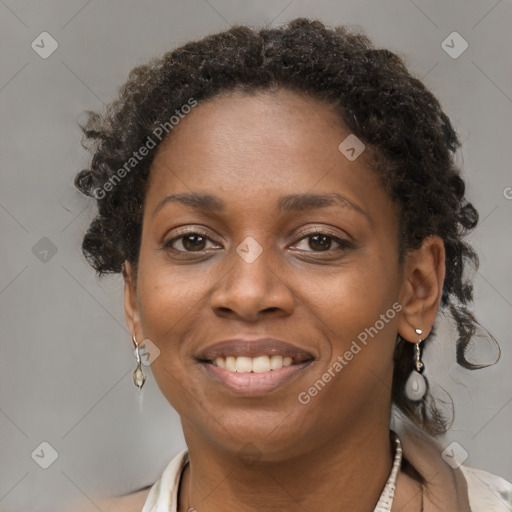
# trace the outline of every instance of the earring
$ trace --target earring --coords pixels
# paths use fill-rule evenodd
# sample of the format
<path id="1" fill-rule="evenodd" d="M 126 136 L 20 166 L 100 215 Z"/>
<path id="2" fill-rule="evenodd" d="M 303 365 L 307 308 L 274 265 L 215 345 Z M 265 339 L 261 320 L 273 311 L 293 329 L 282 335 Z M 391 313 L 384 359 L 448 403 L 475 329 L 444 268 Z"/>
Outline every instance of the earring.
<path id="1" fill-rule="evenodd" d="M 136 340 L 134 333 L 132 336 L 132 340 L 135 346 L 135 351 L 137 366 L 134 372 L 133 371 L 133 376 L 134 384 L 138 387 L 140 392 L 144 384 L 146 377 L 142 371 L 141 366 L 141 359 L 139 349 L 139 345 Z"/>
<path id="2" fill-rule="evenodd" d="M 424 364 L 421 359 L 421 344 L 422 340 L 420 339 L 415 345 L 415 367 L 408 379 L 405 386 L 405 393 L 408 398 L 413 401 L 419 401 L 423 399 L 425 395 L 427 387 L 426 380 L 422 374 L 424 370 Z M 416 333 L 421 336 L 423 330 L 419 329 L 415 329 Z"/>

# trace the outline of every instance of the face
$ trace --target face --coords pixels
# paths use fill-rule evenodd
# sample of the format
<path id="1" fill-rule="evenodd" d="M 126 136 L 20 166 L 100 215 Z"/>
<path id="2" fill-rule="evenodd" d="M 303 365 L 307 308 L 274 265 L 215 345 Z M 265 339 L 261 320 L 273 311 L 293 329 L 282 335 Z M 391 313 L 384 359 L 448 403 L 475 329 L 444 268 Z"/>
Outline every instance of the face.
<path id="1" fill-rule="evenodd" d="M 161 145 L 152 166 L 145 204 L 142 237 L 136 281 L 126 288 L 127 319 L 138 340 L 149 339 L 161 350 L 151 369 L 162 392 L 181 416 L 186 438 L 196 437 L 237 451 L 250 440 L 270 460 L 299 453 L 376 421 L 387 423 L 400 297 L 403 281 L 398 252 L 398 216 L 395 206 L 373 172 L 366 166 L 363 154 L 352 162 L 337 148 L 350 133 L 330 106 L 310 97 L 282 90 L 252 94 L 230 93 L 199 104 L 173 129 L 172 136 Z"/>

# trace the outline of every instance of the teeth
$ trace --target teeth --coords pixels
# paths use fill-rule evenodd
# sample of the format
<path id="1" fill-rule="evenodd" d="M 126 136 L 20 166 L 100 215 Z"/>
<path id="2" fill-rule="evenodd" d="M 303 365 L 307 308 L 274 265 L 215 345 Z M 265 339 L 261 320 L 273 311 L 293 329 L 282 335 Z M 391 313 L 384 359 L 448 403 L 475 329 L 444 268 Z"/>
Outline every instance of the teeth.
<path id="1" fill-rule="evenodd" d="M 252 359 L 249 357 L 237 357 L 236 360 L 236 371 L 240 373 L 248 373 L 252 371 L 253 363 L 252 364 Z"/>
<path id="2" fill-rule="evenodd" d="M 227 369 L 229 371 L 236 372 L 236 358 L 231 356 L 227 356 L 225 360 L 226 362 L 225 369 Z"/>
<path id="3" fill-rule="evenodd" d="M 270 369 L 274 370 L 276 369 L 280 369 L 283 365 L 283 357 L 279 355 L 274 355 L 270 357 Z"/>
<path id="4" fill-rule="evenodd" d="M 270 361 L 268 356 L 261 356 L 252 359 L 252 371 L 255 373 L 261 373 L 270 371 L 271 367 L 270 366 Z"/>
<path id="5" fill-rule="evenodd" d="M 217 357 L 214 361 L 215 365 L 232 372 L 245 373 L 262 373 L 274 370 L 278 370 L 282 368 L 293 364 L 293 359 L 290 357 L 283 357 L 280 355 L 276 355 L 268 356 L 264 355 L 253 358 L 245 356 L 236 357 L 232 356 L 225 357 Z"/>
<path id="6" fill-rule="evenodd" d="M 216 361 L 214 361 L 217 366 L 222 368 L 226 368 L 226 362 L 224 358 L 220 357 L 219 357 L 214 360 Z"/>

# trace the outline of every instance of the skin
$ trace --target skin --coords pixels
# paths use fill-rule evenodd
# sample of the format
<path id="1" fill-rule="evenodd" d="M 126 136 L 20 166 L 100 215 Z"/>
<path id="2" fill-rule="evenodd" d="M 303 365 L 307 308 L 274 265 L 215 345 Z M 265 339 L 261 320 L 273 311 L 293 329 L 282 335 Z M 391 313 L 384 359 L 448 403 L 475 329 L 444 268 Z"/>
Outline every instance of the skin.
<path id="1" fill-rule="evenodd" d="M 151 369 L 163 394 L 180 415 L 190 457 L 180 488 L 179 511 L 194 507 L 198 512 L 279 510 L 372 511 L 390 474 L 393 453 L 389 437 L 393 353 L 397 334 L 414 343 L 420 339 L 414 328 L 422 328 L 424 339 L 430 331 L 439 307 L 445 270 L 443 241 L 430 236 L 418 250 L 408 252 L 400 264 L 398 249 L 399 211 L 366 163 L 364 154 L 351 163 L 337 148 L 350 133 L 331 106 L 308 96 L 280 89 L 252 94 L 229 93 L 198 104 L 160 146 L 152 166 L 145 204 L 139 264 L 125 263 L 125 313 L 128 326 L 139 342 L 148 338 L 161 350 Z M 239 336 L 268 336 L 288 341 L 312 353 L 316 359 L 292 380 L 262 397 L 237 397 L 209 377 L 195 357 L 200 350 L 219 341 Z M 305 406 L 297 399 L 343 355 L 361 332 L 371 326 L 397 302 L 403 309 Z M 281 212 L 276 205 L 282 195 L 304 193 L 341 194 L 357 208 L 342 204 L 296 212 Z M 223 211 L 200 210 L 173 200 L 153 213 L 166 195 L 192 192 L 212 194 L 225 203 Z M 235 250 L 247 236 L 253 237 L 264 250 L 256 260 L 248 264 Z M 195 252 L 192 239 L 179 238 L 167 249 L 164 244 L 182 235 L 178 228 L 209 237 Z M 315 243 L 315 231 L 350 242 L 347 248 L 332 239 Z M 249 465 L 243 457 L 249 440 L 259 460 Z"/>

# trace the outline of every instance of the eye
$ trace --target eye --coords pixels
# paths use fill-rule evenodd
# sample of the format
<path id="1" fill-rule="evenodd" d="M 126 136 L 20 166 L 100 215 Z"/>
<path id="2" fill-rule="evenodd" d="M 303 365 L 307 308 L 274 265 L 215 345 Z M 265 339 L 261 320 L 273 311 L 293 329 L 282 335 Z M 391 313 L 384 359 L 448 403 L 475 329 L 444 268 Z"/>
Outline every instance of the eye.
<path id="1" fill-rule="evenodd" d="M 203 232 L 196 229 L 194 230 L 182 231 L 181 234 L 170 239 L 164 244 L 164 248 L 179 253 L 199 253 L 211 249 L 221 248 L 221 245 L 214 241 Z M 330 233 L 317 231 L 313 231 L 300 238 L 292 248 L 302 251 L 309 252 L 331 252 L 335 250 L 344 250 L 352 247 L 351 243 Z M 337 244 L 337 248 L 332 246 Z"/>
<path id="2" fill-rule="evenodd" d="M 178 236 L 171 239 L 164 244 L 165 248 L 173 250 L 177 252 L 201 252 L 211 248 L 216 248 L 221 247 L 209 238 L 206 234 L 199 231 L 187 231 Z M 213 247 L 207 247 L 208 242 L 214 244 Z"/>
<path id="3" fill-rule="evenodd" d="M 351 248 L 352 244 L 346 240 L 330 234 L 316 231 L 302 237 L 298 242 L 304 244 L 301 248 L 298 243 L 292 247 L 294 248 L 308 252 L 325 252 L 333 250 L 337 248 L 332 249 L 333 242 L 338 245 L 337 250 L 340 250 Z"/>

